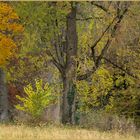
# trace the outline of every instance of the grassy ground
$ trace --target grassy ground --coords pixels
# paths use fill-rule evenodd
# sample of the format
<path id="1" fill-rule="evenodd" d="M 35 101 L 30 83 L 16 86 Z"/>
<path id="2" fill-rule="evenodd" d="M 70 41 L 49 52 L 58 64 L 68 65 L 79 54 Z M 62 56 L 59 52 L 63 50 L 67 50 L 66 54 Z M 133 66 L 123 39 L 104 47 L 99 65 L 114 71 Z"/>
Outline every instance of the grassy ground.
<path id="1" fill-rule="evenodd" d="M 101 132 L 93 130 L 89 130 L 77 128 L 56 127 L 29 127 L 24 125 L 20 126 L 16 125 L 2 125 L 1 123 L 0 128 L 0 140 L 140 140 L 140 137 L 136 136 L 138 137 L 131 136 L 130 134 L 122 135 L 116 132 Z"/>

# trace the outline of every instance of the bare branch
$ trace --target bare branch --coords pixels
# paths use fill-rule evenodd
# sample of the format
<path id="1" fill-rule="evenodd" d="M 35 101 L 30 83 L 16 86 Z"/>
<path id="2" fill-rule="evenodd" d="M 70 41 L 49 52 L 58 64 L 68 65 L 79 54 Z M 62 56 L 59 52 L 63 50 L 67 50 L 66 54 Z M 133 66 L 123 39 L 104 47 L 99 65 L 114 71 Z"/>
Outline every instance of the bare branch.
<path id="1" fill-rule="evenodd" d="M 101 61 L 102 58 L 107 51 L 112 41 L 116 34 L 116 32 L 118 28 L 118 26 L 121 22 L 124 16 L 128 10 L 128 8 L 127 8 L 125 9 L 124 9 L 123 13 L 121 15 L 117 15 L 118 20 L 117 21 L 112 30 L 111 35 L 111 36 L 107 41 L 104 47 L 101 52 L 101 53 L 98 57 L 96 63 L 96 67 L 98 67 L 100 65 Z"/>
<path id="2" fill-rule="evenodd" d="M 101 40 L 105 34 L 109 29 L 116 19 L 118 17 L 114 17 L 112 21 L 107 27 L 101 35 L 95 42 L 91 47 L 91 49 L 95 47 L 96 47 L 96 46 Z"/>
<path id="3" fill-rule="evenodd" d="M 97 3 L 95 2 L 97 1 L 92 1 L 91 4 L 94 5 L 99 8 L 105 12 L 108 12 L 108 9 L 101 5 Z"/>
<path id="4" fill-rule="evenodd" d="M 49 50 L 46 50 L 47 55 L 50 56 L 51 56 L 53 64 L 57 67 L 60 72 L 64 71 L 63 70 L 63 67 L 55 58 L 51 53 Z"/>
<path id="5" fill-rule="evenodd" d="M 103 59 L 110 63 L 110 64 L 124 72 L 130 76 L 136 79 L 140 79 L 138 77 L 129 71 L 123 68 L 123 67 L 116 64 L 110 60 L 104 57 L 103 58 Z"/>
<path id="6" fill-rule="evenodd" d="M 125 7 L 124 11 L 121 13 L 122 12 L 118 12 L 122 14 L 121 15 L 117 15 L 117 19 L 118 19 L 115 24 L 112 30 L 110 37 L 107 41 L 104 47 L 101 52 L 101 53 L 96 60 L 96 63 L 92 70 L 87 72 L 86 74 L 80 75 L 76 78 L 79 80 L 83 80 L 88 78 L 89 77 L 97 70 L 101 63 L 101 61 L 104 55 L 107 51 L 112 41 L 116 34 L 116 32 L 118 28 L 118 24 L 120 24 L 124 16 L 127 12 L 128 11 L 128 7 Z M 109 25 L 98 40 L 95 42 L 91 48 L 91 49 L 93 53 L 94 49 L 98 43 L 102 38 L 107 30 L 109 29 L 111 25 Z M 113 24 L 116 18 L 116 16 L 114 20 L 113 18 L 112 24 Z"/>
<path id="7" fill-rule="evenodd" d="M 95 17 L 90 17 L 80 18 L 76 18 L 77 22 L 78 20 L 81 21 L 85 21 L 95 19 L 103 19 L 103 17 L 97 17 L 93 16 Z"/>

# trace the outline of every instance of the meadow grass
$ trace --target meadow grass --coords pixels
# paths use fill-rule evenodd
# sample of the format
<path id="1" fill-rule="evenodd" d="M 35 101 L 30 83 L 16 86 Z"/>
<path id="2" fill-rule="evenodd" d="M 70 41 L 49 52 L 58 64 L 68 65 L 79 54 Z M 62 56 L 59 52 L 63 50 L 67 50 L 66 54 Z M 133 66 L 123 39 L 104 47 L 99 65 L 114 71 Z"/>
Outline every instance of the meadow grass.
<path id="1" fill-rule="evenodd" d="M 8 125 L 0 124 L 0 140 L 140 140 L 140 138 L 137 134 L 137 136 L 133 136 L 130 134 L 121 134 L 117 132 L 100 132 L 96 130 L 89 130 L 80 128 L 66 127 L 58 127 L 54 126 L 48 127 L 31 127 L 24 125 Z"/>

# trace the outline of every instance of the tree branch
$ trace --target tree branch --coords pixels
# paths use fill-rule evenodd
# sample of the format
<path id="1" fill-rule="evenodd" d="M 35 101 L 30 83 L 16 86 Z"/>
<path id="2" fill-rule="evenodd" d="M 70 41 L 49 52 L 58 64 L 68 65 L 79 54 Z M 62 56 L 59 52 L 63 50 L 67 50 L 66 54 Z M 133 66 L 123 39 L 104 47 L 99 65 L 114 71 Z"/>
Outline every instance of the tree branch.
<path id="1" fill-rule="evenodd" d="M 138 77 L 129 71 L 128 71 L 121 66 L 120 66 L 116 64 L 110 60 L 104 57 L 103 58 L 103 59 L 110 63 L 110 64 L 124 72 L 130 76 L 136 79 L 140 79 Z"/>
<path id="2" fill-rule="evenodd" d="M 97 43 L 98 44 L 105 34 L 109 29 L 116 19 L 118 17 L 114 17 L 112 21 L 107 27 L 101 35 L 95 42 L 92 46 L 91 48 L 92 50 L 95 46 L 96 48 Z"/>
<path id="3" fill-rule="evenodd" d="M 47 55 L 50 56 L 51 56 L 53 64 L 57 67 L 60 72 L 63 72 L 63 66 L 58 62 L 57 61 L 54 56 L 53 56 L 49 50 L 46 50 Z"/>
<path id="4" fill-rule="evenodd" d="M 124 16 L 128 10 L 128 7 L 126 7 L 122 13 L 121 15 L 117 15 L 117 20 L 118 19 L 112 30 L 110 38 L 108 39 L 104 47 L 101 52 L 101 53 L 98 57 L 96 61 L 95 68 L 94 66 L 92 70 L 87 72 L 86 74 L 80 75 L 76 78 L 79 80 L 83 80 L 88 78 L 89 77 L 97 70 L 101 63 L 101 61 L 104 55 L 107 51 L 112 41 L 116 34 L 116 32 L 118 28 L 118 24 L 120 24 Z M 109 29 L 111 25 L 109 25 L 98 40 L 95 42 L 91 48 L 92 52 L 93 52 L 95 47 L 102 38 L 107 30 Z M 116 18 L 116 17 L 115 17 L 112 22 L 113 24 L 114 22 Z"/>
<path id="5" fill-rule="evenodd" d="M 77 80 L 84 80 L 90 77 L 97 69 L 94 67 L 92 70 L 88 71 L 84 74 L 83 75 L 79 75 L 77 76 Z"/>
<path id="6" fill-rule="evenodd" d="M 103 17 L 87 17 L 83 18 L 76 18 L 76 20 L 83 21 L 85 21 L 95 19 L 103 19 Z"/>
<path id="7" fill-rule="evenodd" d="M 114 26 L 111 33 L 111 36 L 107 41 L 104 47 L 101 52 L 101 53 L 98 57 L 96 63 L 96 67 L 98 67 L 100 65 L 101 61 L 102 58 L 107 51 L 112 41 L 116 34 L 116 32 L 118 28 L 118 26 L 121 22 L 124 16 L 128 10 L 128 8 L 124 9 L 123 13 L 121 15 L 117 15 L 118 20 Z"/>
<path id="8" fill-rule="evenodd" d="M 92 1 L 91 4 L 94 5 L 99 8 L 105 12 L 108 12 L 108 9 L 103 6 L 99 4 L 94 1 Z"/>

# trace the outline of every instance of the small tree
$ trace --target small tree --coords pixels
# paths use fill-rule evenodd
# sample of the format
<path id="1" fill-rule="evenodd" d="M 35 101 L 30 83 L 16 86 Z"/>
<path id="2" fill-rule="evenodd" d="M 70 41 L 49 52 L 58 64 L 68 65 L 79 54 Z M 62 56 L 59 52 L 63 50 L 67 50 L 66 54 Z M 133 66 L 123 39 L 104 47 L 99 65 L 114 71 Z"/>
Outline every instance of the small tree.
<path id="1" fill-rule="evenodd" d="M 21 97 L 18 95 L 15 97 L 18 99 L 22 102 L 22 106 L 21 104 L 16 105 L 15 107 L 19 110 L 23 111 L 30 115 L 33 119 L 38 119 L 42 114 L 45 108 L 52 104 L 56 101 L 56 96 L 55 96 L 52 94 L 53 90 L 52 86 L 50 86 L 47 82 L 43 87 L 43 83 L 41 78 L 40 80 L 35 80 L 35 90 L 31 84 L 30 84 L 24 87 L 24 90 L 26 95 L 25 97 Z"/>

